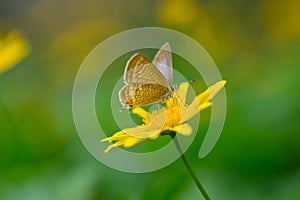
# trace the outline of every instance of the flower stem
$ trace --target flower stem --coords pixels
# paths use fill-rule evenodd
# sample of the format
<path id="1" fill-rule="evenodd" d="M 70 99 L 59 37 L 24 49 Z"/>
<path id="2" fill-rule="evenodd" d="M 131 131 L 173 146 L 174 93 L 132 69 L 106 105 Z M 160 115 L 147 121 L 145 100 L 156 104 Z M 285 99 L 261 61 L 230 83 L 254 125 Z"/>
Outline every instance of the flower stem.
<path id="1" fill-rule="evenodd" d="M 169 134 L 173 140 L 174 143 L 177 149 L 177 150 L 181 156 L 182 159 L 185 165 L 193 179 L 196 185 L 206 200 L 210 200 L 211 199 L 208 194 L 204 187 L 203 186 L 200 181 L 197 177 L 190 164 L 185 156 L 185 155 L 180 145 L 175 132 L 174 132 L 169 133 Z"/>

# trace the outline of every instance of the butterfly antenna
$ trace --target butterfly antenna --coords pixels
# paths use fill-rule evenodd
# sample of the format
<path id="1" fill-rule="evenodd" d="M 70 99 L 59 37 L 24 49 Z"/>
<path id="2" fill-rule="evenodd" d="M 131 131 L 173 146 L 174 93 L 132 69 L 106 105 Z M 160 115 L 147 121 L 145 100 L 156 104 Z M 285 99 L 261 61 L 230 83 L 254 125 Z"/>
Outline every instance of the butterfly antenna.
<path id="1" fill-rule="evenodd" d="M 173 91 L 176 91 L 179 87 L 179 83 L 174 84 L 172 87 L 172 88 L 176 89 Z M 197 80 L 193 79 L 186 82 L 190 83 L 197 82 L 195 81 Z"/>

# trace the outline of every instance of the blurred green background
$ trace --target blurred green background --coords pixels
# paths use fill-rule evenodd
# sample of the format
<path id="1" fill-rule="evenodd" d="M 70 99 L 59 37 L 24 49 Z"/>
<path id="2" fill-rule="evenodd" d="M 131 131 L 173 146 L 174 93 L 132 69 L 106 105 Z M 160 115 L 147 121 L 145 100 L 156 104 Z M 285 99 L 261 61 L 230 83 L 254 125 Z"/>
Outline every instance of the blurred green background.
<path id="1" fill-rule="evenodd" d="M 296 0 L 276 1 L 267 0 L 257 1 L 185 0 L 126 1 L 66 0 L 30 0 L 24 1 L 10 0 L 1 0 L 0 8 L 0 64 L 5 58 L 5 38 L 12 32 L 16 32 L 22 43 L 19 50 L 12 48 L 10 57 L 25 52 L 18 59 L 10 64 L 12 68 L 0 74 L 0 199 L 168 199 L 200 199 L 200 195 L 180 159 L 162 170 L 145 174 L 128 174 L 116 171 L 101 164 L 90 155 L 82 144 L 75 129 L 72 116 L 72 86 L 77 71 L 82 61 L 97 44 L 116 33 L 133 28 L 147 26 L 157 26 L 169 28 L 183 32 L 196 40 L 205 48 L 214 60 L 227 83 L 226 88 L 228 107 L 226 122 L 221 137 L 211 154 L 200 161 L 197 154 L 209 122 L 209 109 L 203 112 L 204 119 L 198 132 L 196 139 L 186 153 L 194 168 L 213 199 L 300 199 L 300 92 L 299 88 L 300 62 L 300 2 Z M 119 66 L 120 73 L 125 66 Z"/>

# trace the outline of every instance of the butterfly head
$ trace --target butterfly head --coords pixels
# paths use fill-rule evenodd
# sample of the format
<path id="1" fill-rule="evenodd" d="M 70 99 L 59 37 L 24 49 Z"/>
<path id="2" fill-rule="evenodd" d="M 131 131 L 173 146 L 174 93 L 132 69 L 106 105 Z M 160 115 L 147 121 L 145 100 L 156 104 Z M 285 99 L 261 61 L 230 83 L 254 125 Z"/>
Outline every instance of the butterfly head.
<path id="1" fill-rule="evenodd" d="M 133 100 L 132 99 L 128 99 L 127 103 L 126 101 L 127 107 L 128 107 L 132 108 L 134 105 Z"/>

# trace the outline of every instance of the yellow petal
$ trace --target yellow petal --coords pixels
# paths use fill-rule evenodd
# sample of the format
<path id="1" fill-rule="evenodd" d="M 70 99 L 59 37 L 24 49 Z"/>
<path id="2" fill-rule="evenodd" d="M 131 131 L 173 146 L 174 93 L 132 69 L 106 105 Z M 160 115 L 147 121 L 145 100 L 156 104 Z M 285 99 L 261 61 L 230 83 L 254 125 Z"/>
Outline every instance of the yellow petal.
<path id="1" fill-rule="evenodd" d="M 181 119 L 180 123 L 184 123 L 186 122 L 197 114 L 199 113 L 199 106 L 197 101 L 196 98 L 195 98 L 191 105 L 188 106 L 183 113 Z"/>
<path id="2" fill-rule="evenodd" d="M 105 141 L 111 142 L 115 140 L 119 140 L 123 138 L 121 137 L 124 137 L 124 132 L 122 131 L 118 131 L 120 132 L 116 132 L 113 136 L 105 138 L 99 141 L 102 142 L 107 142 Z"/>
<path id="3" fill-rule="evenodd" d="M 182 118 L 181 123 L 185 122 L 193 117 L 200 111 L 211 106 L 211 99 L 223 88 L 226 83 L 225 79 L 221 81 L 217 82 L 195 98 L 191 104 L 189 105 L 187 109 L 183 114 Z"/>
<path id="4" fill-rule="evenodd" d="M 106 153 L 108 153 L 111 149 L 115 147 L 114 145 L 110 145 L 103 151 Z"/>
<path id="5" fill-rule="evenodd" d="M 127 140 L 124 140 L 123 146 L 127 148 L 129 148 L 133 146 L 142 141 L 144 141 L 144 139 L 133 137 L 130 136 L 125 139 Z"/>
<path id="6" fill-rule="evenodd" d="M 199 106 L 199 111 L 201 111 L 211 106 L 213 104 L 210 102 L 206 102 L 200 105 Z"/>
<path id="7" fill-rule="evenodd" d="M 186 98 L 189 85 L 187 82 L 182 82 L 184 83 L 181 83 L 177 91 L 177 95 L 181 104 L 185 105 L 186 103 Z"/>
<path id="8" fill-rule="evenodd" d="M 186 136 L 190 135 L 192 132 L 192 128 L 189 124 L 185 123 L 181 125 L 173 128 L 175 132 L 176 131 L 178 133 L 183 135 Z"/>
<path id="9" fill-rule="evenodd" d="M 132 112 L 132 113 L 137 115 L 141 117 L 144 123 L 145 125 L 146 123 L 146 125 L 150 123 L 151 120 L 150 117 L 149 113 L 147 111 L 140 107 L 137 107 L 133 109 Z"/>
<path id="10" fill-rule="evenodd" d="M 214 86 L 209 87 L 209 90 L 211 95 L 211 99 L 224 87 L 227 82 L 226 80 L 221 80 L 223 81 L 219 81 L 213 85 Z"/>
<path id="11" fill-rule="evenodd" d="M 114 143 L 116 144 L 112 144 L 107 147 L 104 152 L 107 153 L 112 149 L 117 147 L 122 145 L 120 144 L 122 143 Z"/>
<path id="12" fill-rule="evenodd" d="M 115 143 L 110 145 L 105 149 L 105 153 L 106 153 L 111 150 L 111 149 L 116 147 L 123 146 L 127 148 L 131 147 L 144 140 L 146 139 L 141 138 L 137 138 L 129 135 L 122 131 L 119 131 L 112 136 L 101 140 L 100 142 L 110 141 L 108 142 L 116 141 Z"/>
<path id="13" fill-rule="evenodd" d="M 164 130 L 156 130 L 156 132 L 155 130 L 156 134 L 152 134 L 151 138 L 150 136 L 149 138 L 153 140 L 157 139 L 163 131 Z"/>
<path id="14" fill-rule="evenodd" d="M 203 104 L 203 103 L 211 101 L 212 98 L 223 88 L 226 83 L 226 82 L 227 81 L 224 80 L 220 81 L 211 86 L 205 91 L 196 97 L 199 105 Z"/>

